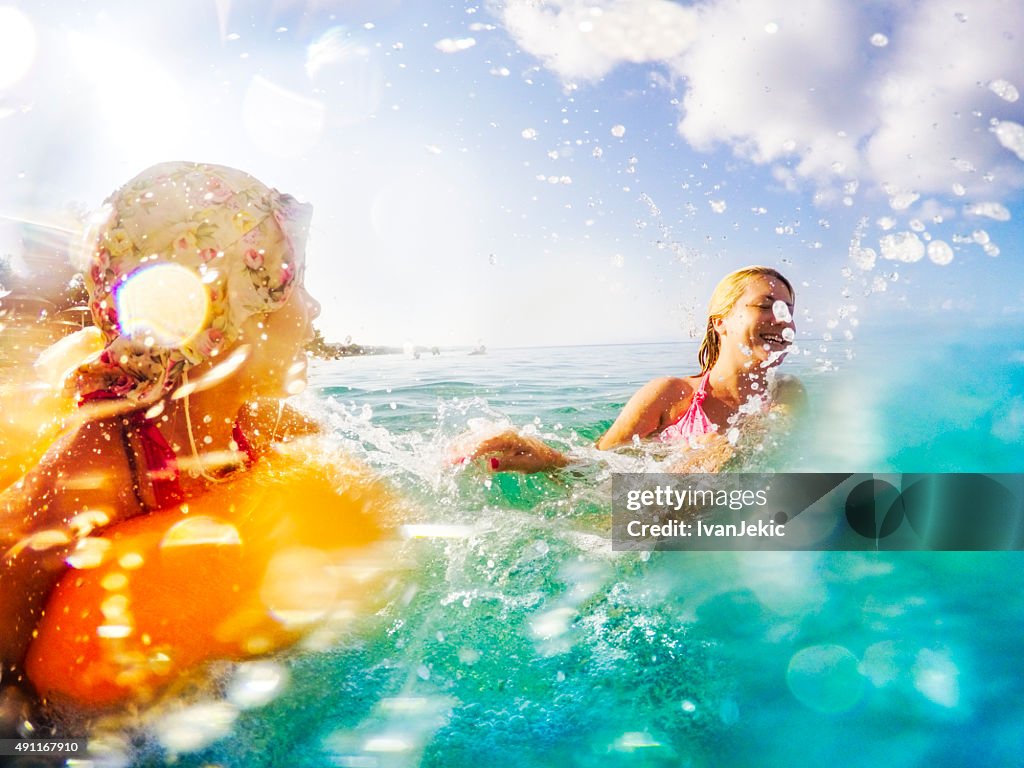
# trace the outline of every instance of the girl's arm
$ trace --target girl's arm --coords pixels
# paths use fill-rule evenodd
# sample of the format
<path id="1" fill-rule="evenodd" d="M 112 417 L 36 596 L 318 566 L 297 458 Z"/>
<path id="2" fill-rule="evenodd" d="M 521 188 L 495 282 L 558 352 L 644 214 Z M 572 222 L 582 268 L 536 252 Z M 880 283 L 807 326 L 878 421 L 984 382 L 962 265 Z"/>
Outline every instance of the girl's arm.
<path id="1" fill-rule="evenodd" d="M 7 669 L 19 665 L 50 590 L 66 570 L 66 559 L 89 532 L 140 511 L 132 487 L 134 480 L 122 451 L 118 425 L 105 421 L 84 423 L 58 439 L 49 449 L 37 465 L 0 495 L 0 622 L 0 659 Z"/>
<path id="2" fill-rule="evenodd" d="M 540 472 L 563 467 L 573 462 L 570 457 L 552 448 L 536 438 L 524 435 L 513 429 L 508 429 L 485 439 L 467 449 L 457 443 L 453 450 L 457 464 L 473 460 L 483 460 L 485 467 L 493 471 L 516 471 L 526 473 Z M 666 377 L 651 381 L 634 394 L 610 428 L 596 443 L 598 449 L 605 450 L 632 442 L 634 435 L 644 438 L 662 427 L 663 416 L 677 401 L 689 395 L 692 389 L 686 380 Z"/>

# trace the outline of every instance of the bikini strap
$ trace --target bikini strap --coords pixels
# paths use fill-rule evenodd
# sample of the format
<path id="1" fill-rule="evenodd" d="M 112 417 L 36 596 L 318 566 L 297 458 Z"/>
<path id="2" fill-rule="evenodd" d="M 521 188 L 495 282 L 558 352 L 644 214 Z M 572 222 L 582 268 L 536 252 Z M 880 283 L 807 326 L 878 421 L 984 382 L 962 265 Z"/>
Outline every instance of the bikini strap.
<path id="1" fill-rule="evenodd" d="M 177 456 L 153 420 L 146 418 L 144 410 L 140 409 L 120 416 L 120 436 L 132 482 L 132 491 L 141 509 L 160 509 L 181 503 L 185 498 L 180 483 Z M 120 400 L 120 395 L 112 390 L 99 390 L 84 394 L 79 403 L 80 408 L 89 402 L 101 400 Z M 154 504 L 148 504 L 142 493 L 143 468 L 152 491 Z M 137 436 L 144 467 L 140 468 L 137 455 L 128 432 Z"/>
<path id="2" fill-rule="evenodd" d="M 710 370 L 704 374 L 699 383 L 698 387 L 692 396 L 690 405 L 687 410 L 691 409 L 696 405 L 702 404 L 706 398 L 707 394 L 706 389 L 710 374 Z"/>
<path id="3" fill-rule="evenodd" d="M 131 479 L 131 488 L 139 508 L 144 510 L 149 506 L 143 497 L 141 487 L 141 480 L 133 446 L 132 447 L 128 433 L 128 419 L 122 419 L 120 425 L 120 434 L 121 442 L 127 462 Z"/>
<path id="4" fill-rule="evenodd" d="M 184 500 L 184 493 L 181 486 L 177 455 L 155 423 L 151 419 L 147 419 L 143 411 L 135 411 L 129 418 L 139 437 L 148 477 L 153 493 L 157 510 L 179 504 Z"/>
<path id="5" fill-rule="evenodd" d="M 255 463 L 259 457 L 257 452 L 243 431 L 237 419 L 232 427 L 232 437 L 239 451 L 245 454 L 249 466 Z"/>

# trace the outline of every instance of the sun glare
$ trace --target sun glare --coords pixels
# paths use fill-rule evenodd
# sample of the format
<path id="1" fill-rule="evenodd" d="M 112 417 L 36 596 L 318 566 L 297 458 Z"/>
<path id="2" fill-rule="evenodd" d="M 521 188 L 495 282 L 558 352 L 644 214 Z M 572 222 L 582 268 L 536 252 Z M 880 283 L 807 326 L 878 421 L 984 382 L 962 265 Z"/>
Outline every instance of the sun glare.
<path id="1" fill-rule="evenodd" d="M 188 269 L 174 263 L 155 265 L 139 271 L 117 289 L 116 300 L 119 321 L 122 331 L 132 336 L 141 338 L 152 337 L 154 342 L 163 346 L 178 346 L 188 341 L 203 327 L 209 307 L 206 290 L 198 277 Z"/>
<path id="2" fill-rule="evenodd" d="M 35 58 L 36 46 L 36 36 L 34 26 L 25 14 L 13 7 L 0 7 L 0 89 L 9 88 L 19 82 L 30 69 Z"/>

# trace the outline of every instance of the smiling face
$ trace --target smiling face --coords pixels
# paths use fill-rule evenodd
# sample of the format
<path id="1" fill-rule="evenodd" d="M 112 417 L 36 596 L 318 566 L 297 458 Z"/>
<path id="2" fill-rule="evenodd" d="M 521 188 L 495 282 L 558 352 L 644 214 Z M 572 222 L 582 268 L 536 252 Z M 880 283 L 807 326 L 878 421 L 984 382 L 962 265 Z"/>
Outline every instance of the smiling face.
<path id="1" fill-rule="evenodd" d="M 758 275 L 748 280 L 744 290 L 730 311 L 721 317 L 713 318 L 714 327 L 721 339 L 722 354 L 733 360 L 747 362 L 758 367 L 768 367 L 780 364 L 794 337 L 795 325 L 792 316 L 794 306 L 792 293 L 783 281 L 768 275 Z"/>

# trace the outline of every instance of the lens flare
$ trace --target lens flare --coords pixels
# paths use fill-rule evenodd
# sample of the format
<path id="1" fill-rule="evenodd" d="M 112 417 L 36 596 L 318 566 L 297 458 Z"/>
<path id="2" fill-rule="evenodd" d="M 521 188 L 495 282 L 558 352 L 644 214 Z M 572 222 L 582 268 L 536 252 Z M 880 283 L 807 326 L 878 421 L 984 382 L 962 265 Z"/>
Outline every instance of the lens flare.
<path id="1" fill-rule="evenodd" d="M 99 567 L 104 563 L 111 544 L 109 540 L 97 538 L 86 538 L 79 541 L 74 550 L 65 560 L 70 567 L 77 569 L 87 569 Z"/>
<path id="2" fill-rule="evenodd" d="M 190 340 L 204 327 L 209 309 L 209 299 L 200 277 L 185 267 L 170 262 L 151 266 L 137 271 L 117 288 L 115 300 L 121 331 L 127 336 L 146 340 L 152 338 L 153 342 L 163 347 L 178 347 Z"/>
<path id="3" fill-rule="evenodd" d="M 790 661 L 786 676 L 787 683 L 795 698 L 812 710 L 825 713 L 838 713 L 847 711 L 855 706 L 862 696 L 864 680 L 859 671 L 857 658 L 845 647 L 832 644 L 823 644 L 805 648 L 794 654 Z"/>
<path id="4" fill-rule="evenodd" d="M 169 529 L 162 540 L 162 547 L 225 545 L 237 546 L 241 544 L 241 538 L 237 529 L 232 525 L 208 516 L 198 516 L 193 518 L 188 518 L 176 524 Z"/>

